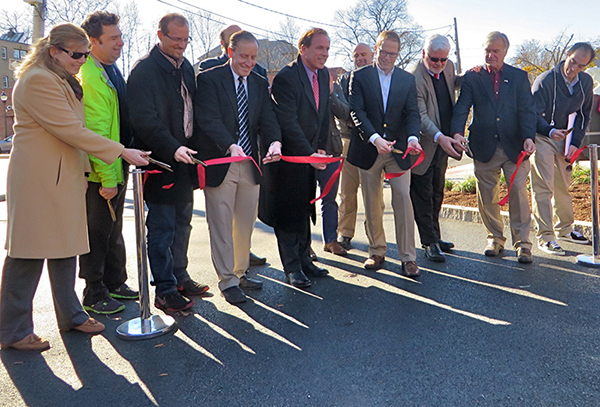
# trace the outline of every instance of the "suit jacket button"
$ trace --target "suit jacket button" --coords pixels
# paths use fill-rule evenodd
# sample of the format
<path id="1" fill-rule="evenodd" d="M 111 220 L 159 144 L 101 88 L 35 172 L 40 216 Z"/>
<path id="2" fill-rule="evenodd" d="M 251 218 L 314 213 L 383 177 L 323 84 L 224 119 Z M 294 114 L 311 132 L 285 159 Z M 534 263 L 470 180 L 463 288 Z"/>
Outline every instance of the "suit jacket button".
<path id="1" fill-rule="evenodd" d="M 387 128 L 387 124 L 385 122 L 383 125 L 384 128 Z"/>
<path id="2" fill-rule="evenodd" d="M 498 138 L 498 135 L 493 136 L 496 138 Z"/>
<path id="3" fill-rule="evenodd" d="M 496 120 L 498 123 L 500 120 L 499 116 Z"/>

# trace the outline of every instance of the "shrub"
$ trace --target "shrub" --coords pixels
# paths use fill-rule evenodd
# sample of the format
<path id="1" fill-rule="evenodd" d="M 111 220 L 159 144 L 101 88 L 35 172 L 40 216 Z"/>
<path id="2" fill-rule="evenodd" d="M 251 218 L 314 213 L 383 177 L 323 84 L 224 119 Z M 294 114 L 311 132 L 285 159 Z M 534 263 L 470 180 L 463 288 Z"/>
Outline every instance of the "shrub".
<path id="1" fill-rule="evenodd" d="M 474 176 L 470 176 L 464 180 L 463 181 L 454 183 L 453 188 L 452 186 L 452 191 L 456 191 L 466 193 L 472 194 L 476 193 L 476 180 Z"/>

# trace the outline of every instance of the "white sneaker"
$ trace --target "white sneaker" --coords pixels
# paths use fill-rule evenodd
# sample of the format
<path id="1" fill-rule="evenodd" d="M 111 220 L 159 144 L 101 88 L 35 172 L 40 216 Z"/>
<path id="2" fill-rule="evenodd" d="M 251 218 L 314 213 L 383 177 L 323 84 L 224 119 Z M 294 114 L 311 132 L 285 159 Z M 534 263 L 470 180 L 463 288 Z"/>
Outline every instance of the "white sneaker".
<path id="1" fill-rule="evenodd" d="M 559 235 L 558 240 L 568 241 L 573 243 L 586 245 L 590 243 L 590 241 L 578 231 L 573 231 L 568 234 L 568 235 L 564 236 L 560 236 Z"/>
<path id="2" fill-rule="evenodd" d="M 549 241 L 551 242 L 539 242 L 538 244 L 538 248 L 543 251 L 550 254 L 557 255 L 565 255 L 565 251 L 554 241 Z"/>

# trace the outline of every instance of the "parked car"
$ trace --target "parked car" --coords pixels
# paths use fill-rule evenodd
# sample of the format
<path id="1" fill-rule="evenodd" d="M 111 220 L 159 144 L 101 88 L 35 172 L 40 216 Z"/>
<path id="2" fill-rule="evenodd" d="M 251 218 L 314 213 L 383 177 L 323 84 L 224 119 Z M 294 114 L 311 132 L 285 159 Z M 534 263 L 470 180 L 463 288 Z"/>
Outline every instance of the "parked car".
<path id="1" fill-rule="evenodd" d="M 0 141 L 0 153 L 5 154 L 9 154 L 11 150 L 12 146 L 12 140 L 13 136 L 12 135 Z"/>

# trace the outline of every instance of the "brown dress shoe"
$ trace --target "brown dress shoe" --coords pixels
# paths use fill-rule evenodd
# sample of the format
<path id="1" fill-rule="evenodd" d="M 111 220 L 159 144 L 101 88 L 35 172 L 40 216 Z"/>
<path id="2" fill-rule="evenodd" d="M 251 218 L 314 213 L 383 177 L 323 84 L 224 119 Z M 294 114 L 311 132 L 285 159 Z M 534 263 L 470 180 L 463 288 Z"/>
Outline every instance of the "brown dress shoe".
<path id="1" fill-rule="evenodd" d="M 76 330 L 81 332 L 86 333 L 94 334 L 102 332 L 105 328 L 105 325 L 99 321 L 95 320 L 95 319 L 90 317 L 87 321 L 82 324 L 74 328 Z"/>
<path id="2" fill-rule="evenodd" d="M 499 243 L 493 241 L 489 241 L 486 246 L 484 250 L 484 255 L 490 257 L 494 257 L 499 255 L 500 254 L 504 251 L 504 247 Z"/>
<path id="3" fill-rule="evenodd" d="M 371 255 L 364 263 L 363 265 L 365 269 L 380 269 L 385 260 L 385 256 L 375 255 Z"/>
<path id="4" fill-rule="evenodd" d="M 341 246 L 339 242 L 335 241 L 331 242 L 324 245 L 324 251 L 334 253 L 332 254 L 343 256 L 347 254 L 347 251 Z"/>
<path id="5" fill-rule="evenodd" d="M 402 262 L 402 275 L 409 277 L 415 277 L 420 275 L 420 271 L 415 261 L 408 261 L 406 262 Z"/>
<path id="6" fill-rule="evenodd" d="M 518 247 L 516 251 L 517 259 L 519 263 L 523 263 L 525 264 L 532 263 L 533 261 L 533 256 L 530 249 L 522 247 Z"/>
<path id="7" fill-rule="evenodd" d="M 33 333 L 31 333 L 21 340 L 12 344 L 5 345 L 1 345 L 1 349 L 12 348 L 19 350 L 28 351 L 43 351 L 49 349 L 50 345 L 48 341 L 40 337 Z"/>

